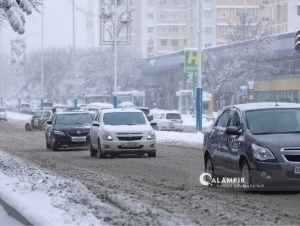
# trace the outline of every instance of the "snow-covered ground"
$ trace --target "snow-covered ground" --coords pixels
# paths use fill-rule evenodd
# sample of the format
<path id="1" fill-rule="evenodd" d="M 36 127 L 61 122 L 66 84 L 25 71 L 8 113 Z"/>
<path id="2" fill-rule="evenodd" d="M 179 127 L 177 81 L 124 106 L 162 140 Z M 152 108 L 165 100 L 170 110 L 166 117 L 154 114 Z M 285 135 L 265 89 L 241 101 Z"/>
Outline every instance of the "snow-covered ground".
<path id="1" fill-rule="evenodd" d="M 36 225 L 75 225 L 84 222 L 85 225 L 101 225 L 105 223 L 101 220 L 97 219 L 93 214 L 89 212 L 88 205 L 92 203 L 99 206 L 99 210 L 109 207 L 102 203 L 81 184 L 77 181 L 57 177 L 59 176 L 50 175 L 34 166 L 24 162 L 22 160 L 0 151 L 0 197 L 6 202 L 18 211 L 30 221 Z M 199 148 L 203 142 L 203 133 L 182 133 L 174 132 L 156 131 L 157 143 L 194 148 Z M 8 120 L 17 120 L 24 121 L 29 119 L 31 115 L 8 112 Z M 5 225 L 13 225 L 15 220 L 10 217 L 0 208 L 0 215 L 1 223 Z M 190 115 L 186 115 L 185 122 L 192 123 L 195 119 Z M 210 125 L 209 121 L 203 121 L 203 127 Z M 69 205 L 72 198 L 72 204 L 75 198 L 75 204 Z M 1 218 L 1 214 L 6 217 Z M 7 221 L 1 220 L 7 219 Z"/>

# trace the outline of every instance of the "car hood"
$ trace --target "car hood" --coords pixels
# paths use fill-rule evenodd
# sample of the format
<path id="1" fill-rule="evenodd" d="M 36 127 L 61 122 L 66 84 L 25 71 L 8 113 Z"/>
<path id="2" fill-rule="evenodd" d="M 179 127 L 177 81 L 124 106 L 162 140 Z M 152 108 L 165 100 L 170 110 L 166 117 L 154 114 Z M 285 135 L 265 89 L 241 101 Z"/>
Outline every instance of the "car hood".
<path id="1" fill-rule="evenodd" d="M 257 135 L 252 135 L 252 142 L 264 147 L 300 147 L 300 133 L 297 133 L 293 134 L 277 134 Z"/>
<path id="2" fill-rule="evenodd" d="M 136 132 L 134 133 L 141 132 L 139 133 L 146 132 L 151 132 L 149 131 L 153 130 L 151 126 L 147 124 L 145 125 L 135 125 L 131 126 L 125 125 L 114 126 L 110 125 L 102 125 L 102 127 L 103 131 L 108 132 L 126 133 L 131 133 Z"/>
<path id="3" fill-rule="evenodd" d="M 56 124 L 54 127 L 54 129 L 61 130 L 76 130 L 85 131 L 90 129 L 91 125 L 89 124 L 84 124 L 68 125 Z"/>

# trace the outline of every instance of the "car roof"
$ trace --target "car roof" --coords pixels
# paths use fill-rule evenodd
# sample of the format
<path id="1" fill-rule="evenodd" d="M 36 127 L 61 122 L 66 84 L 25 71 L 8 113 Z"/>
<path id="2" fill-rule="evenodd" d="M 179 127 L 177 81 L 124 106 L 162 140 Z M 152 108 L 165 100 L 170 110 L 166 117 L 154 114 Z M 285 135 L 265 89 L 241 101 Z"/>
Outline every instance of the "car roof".
<path id="1" fill-rule="evenodd" d="M 62 115 L 77 114 L 89 114 L 89 112 L 83 111 L 66 111 L 68 112 L 61 111 L 63 112 L 56 112 L 57 115 Z"/>
<path id="2" fill-rule="evenodd" d="M 265 102 L 251 103 L 239 104 L 228 106 L 224 109 L 226 109 L 234 107 L 239 109 L 242 111 L 246 111 L 264 109 L 268 109 L 285 108 L 300 108 L 300 104 L 296 103 L 295 103 L 277 102 L 277 105 L 275 101 L 273 102 Z"/>
<path id="3" fill-rule="evenodd" d="M 138 113 L 142 112 L 141 110 L 132 108 L 122 108 L 124 109 L 120 108 L 115 108 L 111 109 L 104 109 L 100 112 L 104 113 L 108 113 L 119 112 L 138 112 Z"/>

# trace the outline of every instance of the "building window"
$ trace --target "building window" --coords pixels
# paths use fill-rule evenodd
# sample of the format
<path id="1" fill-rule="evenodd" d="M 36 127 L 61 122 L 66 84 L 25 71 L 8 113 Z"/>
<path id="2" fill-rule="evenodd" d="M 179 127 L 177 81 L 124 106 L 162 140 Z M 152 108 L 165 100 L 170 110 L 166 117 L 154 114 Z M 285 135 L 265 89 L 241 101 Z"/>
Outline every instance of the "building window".
<path id="1" fill-rule="evenodd" d="M 300 6 L 297 6 L 297 15 L 300 16 Z"/>
<path id="2" fill-rule="evenodd" d="M 262 4 L 265 5 L 269 4 L 269 1 L 262 1 Z"/>
<path id="3" fill-rule="evenodd" d="M 211 18 L 212 11 L 210 10 L 204 10 L 204 17 L 207 18 Z"/>
<path id="4" fill-rule="evenodd" d="M 148 19 L 153 19 L 154 17 L 153 13 L 148 13 Z"/>
<path id="5" fill-rule="evenodd" d="M 187 32 L 187 30 L 186 26 L 183 26 L 181 27 L 182 31 L 180 32 L 185 33 Z"/>
<path id="6" fill-rule="evenodd" d="M 157 4 L 162 5 L 167 5 L 167 0 L 159 0 L 159 3 Z"/>
<path id="7" fill-rule="evenodd" d="M 211 44 L 210 43 L 206 43 L 205 45 L 204 43 L 205 48 L 210 47 L 211 47 Z"/>
<path id="8" fill-rule="evenodd" d="M 269 21 L 269 17 L 264 17 L 263 16 L 262 21 Z"/>
<path id="9" fill-rule="evenodd" d="M 162 26 L 158 26 L 158 33 L 163 33 L 167 32 L 167 26 L 161 25 Z"/>
<path id="10" fill-rule="evenodd" d="M 255 9 L 236 9 L 236 17 L 240 17 L 244 14 L 248 17 L 252 18 L 255 17 L 256 13 Z"/>
<path id="11" fill-rule="evenodd" d="M 186 5 L 186 0 L 173 0 L 173 5 Z"/>
<path id="12" fill-rule="evenodd" d="M 212 27 L 204 27 L 204 34 L 208 34 L 211 35 L 212 33 Z"/>
<path id="13" fill-rule="evenodd" d="M 172 12 L 171 14 L 171 18 L 172 20 L 176 20 L 179 19 L 179 12 Z"/>
<path id="14" fill-rule="evenodd" d="M 163 46 L 168 46 L 168 40 L 166 39 L 161 39 L 160 41 L 160 45 Z"/>
<path id="15" fill-rule="evenodd" d="M 153 33 L 153 29 L 154 31 L 153 27 L 148 27 L 148 33 Z"/>
<path id="16" fill-rule="evenodd" d="M 171 39 L 171 46 L 178 46 L 179 41 L 177 40 L 179 39 Z"/>
<path id="17" fill-rule="evenodd" d="M 228 26 L 224 25 L 219 25 L 218 28 L 218 30 L 220 34 L 224 34 L 228 33 Z"/>
<path id="18" fill-rule="evenodd" d="M 153 5 L 153 1 L 155 0 L 148 0 L 147 3 L 149 5 Z"/>
<path id="19" fill-rule="evenodd" d="M 227 9 L 221 9 L 220 12 L 220 17 L 223 18 L 227 18 L 229 15 L 229 10 Z"/>
<path id="20" fill-rule="evenodd" d="M 159 19 L 164 20 L 168 19 L 168 13 L 166 12 L 161 12 L 158 14 L 159 18 Z"/>
<path id="21" fill-rule="evenodd" d="M 180 31 L 180 27 L 182 26 L 172 26 L 172 32 L 177 33 L 181 32 Z"/>

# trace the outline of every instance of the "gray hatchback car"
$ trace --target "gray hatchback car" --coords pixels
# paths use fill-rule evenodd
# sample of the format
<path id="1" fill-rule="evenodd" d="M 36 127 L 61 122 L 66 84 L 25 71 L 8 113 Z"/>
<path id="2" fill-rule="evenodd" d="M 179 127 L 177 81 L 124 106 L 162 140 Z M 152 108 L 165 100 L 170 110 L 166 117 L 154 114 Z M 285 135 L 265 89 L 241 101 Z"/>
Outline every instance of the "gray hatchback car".
<path id="1" fill-rule="evenodd" d="M 280 191 L 288 189 L 295 189 L 299 190 L 300 184 L 300 104 L 292 103 L 285 103 L 267 102 L 265 103 L 253 103 L 233 105 L 225 108 L 213 124 L 204 131 L 204 142 L 203 146 L 205 166 L 205 172 L 211 175 L 208 179 L 214 182 L 221 183 L 224 178 L 241 178 L 240 183 L 246 190 L 265 188 Z"/>

